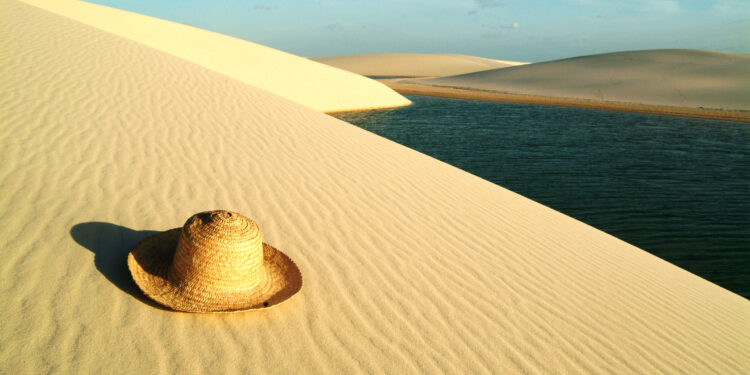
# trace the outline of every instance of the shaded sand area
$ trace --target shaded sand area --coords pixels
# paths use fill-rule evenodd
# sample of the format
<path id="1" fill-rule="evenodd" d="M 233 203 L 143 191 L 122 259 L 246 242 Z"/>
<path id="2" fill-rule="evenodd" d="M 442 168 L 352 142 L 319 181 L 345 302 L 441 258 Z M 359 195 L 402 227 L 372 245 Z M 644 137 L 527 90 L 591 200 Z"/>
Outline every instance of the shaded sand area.
<path id="1" fill-rule="evenodd" d="M 647 50 L 596 55 L 490 70 L 462 75 L 426 79 L 383 81 L 400 93 L 473 99 L 594 108 L 723 119 L 750 122 L 750 55 L 696 50 Z"/>
<path id="2" fill-rule="evenodd" d="M 37 5 L 53 12 L 182 58 L 256 87 L 324 112 L 385 108 L 409 105 L 410 101 L 378 82 L 271 48 L 243 40 L 189 26 L 95 4 L 72 0 L 26 0 L 27 3 Z"/>
<path id="3" fill-rule="evenodd" d="M 374 77 L 440 77 L 470 73 L 487 70 L 526 64 L 522 62 L 496 60 L 473 56 L 456 54 L 430 54 L 408 53 L 380 53 L 378 54 L 363 54 L 323 57 L 311 58 L 312 60 L 362 75 Z"/>
<path id="4" fill-rule="evenodd" d="M 0 297 L 5 307 L 0 332 L 0 372 L 16 374 L 47 373 L 500 373 L 746 373 L 750 365 L 750 302 L 600 231 L 479 178 L 309 108 L 194 63 L 17 1 L 0 0 L 0 187 L 0 252 Z M 193 213 L 218 208 L 238 211 L 258 220 L 267 242 L 294 258 L 305 279 L 301 293 L 274 309 L 236 314 L 203 315 L 168 312 L 144 302 L 125 267 L 126 254 L 136 242 L 155 231 L 178 227 Z"/>

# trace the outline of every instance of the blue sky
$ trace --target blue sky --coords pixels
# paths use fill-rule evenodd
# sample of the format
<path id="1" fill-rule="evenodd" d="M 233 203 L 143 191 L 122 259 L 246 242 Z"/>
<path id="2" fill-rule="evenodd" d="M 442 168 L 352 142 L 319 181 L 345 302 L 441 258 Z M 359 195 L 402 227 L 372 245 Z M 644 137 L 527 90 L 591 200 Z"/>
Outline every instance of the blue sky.
<path id="1" fill-rule="evenodd" d="M 210 0 L 90 0 L 96 3 L 183 23 L 245 39 L 302 56 L 318 56 L 386 52 L 458 53 L 501 59 L 535 62 L 591 54 L 626 50 L 668 48 L 685 48 L 750 53 L 750 0 L 636 0 L 626 1 L 604 0 L 406 0 L 402 1 L 286 0 L 268 1 Z"/>

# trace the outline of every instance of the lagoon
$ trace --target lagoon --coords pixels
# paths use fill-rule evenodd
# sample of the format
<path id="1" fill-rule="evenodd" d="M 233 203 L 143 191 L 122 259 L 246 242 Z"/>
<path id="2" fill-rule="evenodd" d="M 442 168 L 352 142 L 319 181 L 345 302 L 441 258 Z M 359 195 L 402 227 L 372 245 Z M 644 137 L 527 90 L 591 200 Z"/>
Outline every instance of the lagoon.
<path id="1" fill-rule="evenodd" d="M 582 221 L 745 297 L 750 297 L 750 191 L 750 124 L 644 114 L 508 103 L 486 102 L 416 96 L 408 96 L 414 105 L 395 109 L 334 114 L 339 118 L 488 180 Z"/>

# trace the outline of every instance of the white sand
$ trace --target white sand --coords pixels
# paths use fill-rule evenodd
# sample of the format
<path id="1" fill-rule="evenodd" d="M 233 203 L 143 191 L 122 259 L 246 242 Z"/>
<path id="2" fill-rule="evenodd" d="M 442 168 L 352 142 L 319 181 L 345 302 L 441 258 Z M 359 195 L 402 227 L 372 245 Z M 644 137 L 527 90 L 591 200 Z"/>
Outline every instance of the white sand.
<path id="1" fill-rule="evenodd" d="M 509 93 L 585 99 L 681 107 L 699 107 L 730 110 L 750 110 L 750 54 L 742 54 L 692 50 L 648 50 L 602 54 L 486 71 L 464 75 L 414 81 L 422 84 L 444 86 Z"/>
<path id="2" fill-rule="evenodd" d="M 431 373 L 639 373 L 742 374 L 750 367 L 750 302 L 604 233 L 479 178 L 326 115 L 169 54 L 13 0 L 0 0 L 0 211 L 0 298 L 3 308 L 0 330 L 0 374 L 60 373 L 64 374 Z M 125 257 L 131 246 L 150 232 L 178 227 L 193 213 L 218 208 L 235 210 L 258 220 L 268 242 L 285 252 L 300 266 L 305 282 L 302 292 L 276 309 L 238 314 L 201 315 L 169 312 L 142 303 L 125 267 Z"/>
<path id="3" fill-rule="evenodd" d="M 526 64 L 522 62 L 499 60 L 456 54 L 429 54 L 407 53 L 381 53 L 377 54 L 361 54 L 312 58 L 316 61 L 342 69 L 366 76 L 411 77 L 438 77 L 462 74 Z"/>
<path id="4" fill-rule="evenodd" d="M 256 87 L 324 112 L 394 107 L 408 105 L 410 101 L 381 84 L 356 75 L 258 44 L 189 26 L 129 12 L 74 0 L 24 0 L 25 2 L 39 6 L 50 11 L 182 58 Z"/>

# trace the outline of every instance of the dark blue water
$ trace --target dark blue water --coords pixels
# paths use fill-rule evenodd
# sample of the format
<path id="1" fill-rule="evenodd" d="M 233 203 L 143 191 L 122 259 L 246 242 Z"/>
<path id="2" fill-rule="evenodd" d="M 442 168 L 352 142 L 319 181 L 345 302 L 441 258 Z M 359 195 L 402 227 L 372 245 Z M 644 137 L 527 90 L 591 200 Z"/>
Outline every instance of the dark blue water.
<path id="1" fill-rule="evenodd" d="M 339 118 L 448 163 L 528 197 L 611 234 L 745 297 L 750 297 L 750 124 L 607 111 L 410 96 L 413 106 L 389 110 L 335 114 Z"/>

